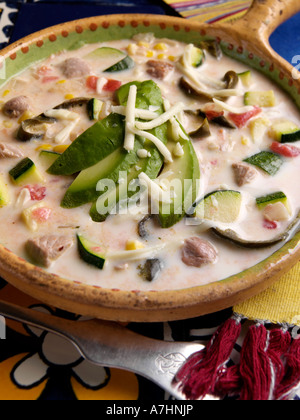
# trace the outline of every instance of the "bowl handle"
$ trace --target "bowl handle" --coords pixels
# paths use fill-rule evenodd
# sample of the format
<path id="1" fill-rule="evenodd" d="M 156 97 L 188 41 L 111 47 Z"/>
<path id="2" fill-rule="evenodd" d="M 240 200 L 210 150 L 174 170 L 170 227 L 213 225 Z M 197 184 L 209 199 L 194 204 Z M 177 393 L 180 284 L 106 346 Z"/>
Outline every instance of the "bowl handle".
<path id="1" fill-rule="evenodd" d="M 234 27 L 239 33 L 244 35 L 245 39 L 252 37 L 258 41 L 264 43 L 269 40 L 269 37 L 278 26 L 300 11 L 300 0 L 253 0 L 252 4 L 245 16 L 233 22 L 229 23 L 221 24 L 223 26 L 227 25 L 233 28 Z"/>

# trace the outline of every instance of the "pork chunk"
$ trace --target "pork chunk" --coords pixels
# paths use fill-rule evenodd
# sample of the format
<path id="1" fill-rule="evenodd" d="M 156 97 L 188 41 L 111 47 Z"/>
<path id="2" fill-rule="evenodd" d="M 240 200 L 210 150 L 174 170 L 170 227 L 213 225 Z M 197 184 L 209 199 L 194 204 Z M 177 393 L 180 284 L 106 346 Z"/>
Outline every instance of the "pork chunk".
<path id="1" fill-rule="evenodd" d="M 199 268 L 203 266 L 203 265 L 212 264 L 216 262 L 218 255 L 216 248 L 209 242 L 205 240 L 198 237 L 193 237 L 186 240 L 183 247 L 182 252 L 182 260 L 186 265 Z"/>
<path id="2" fill-rule="evenodd" d="M 233 170 L 234 172 L 235 178 L 237 185 L 241 187 L 242 186 L 247 184 L 254 180 L 257 175 L 257 172 L 255 168 L 251 167 L 245 163 L 241 162 L 240 163 L 236 163 L 232 165 Z"/>
<path id="3" fill-rule="evenodd" d="M 17 147 L 9 144 L 1 143 L 0 144 L 0 159 L 3 158 L 16 158 L 23 157 L 23 152 Z"/>
<path id="4" fill-rule="evenodd" d="M 85 76 L 89 74 L 90 73 L 90 69 L 86 62 L 79 58 L 70 58 L 64 61 L 64 62 L 61 67 L 64 75 L 67 79 L 77 78 Z"/>
<path id="5" fill-rule="evenodd" d="M 19 118 L 23 113 L 29 109 L 29 101 L 27 97 L 25 96 L 19 96 L 14 98 L 13 98 L 4 104 L 3 108 L 3 112 L 7 117 L 12 118 Z"/>
<path id="6" fill-rule="evenodd" d="M 174 65 L 165 62 L 153 60 L 151 60 L 147 62 L 147 73 L 151 76 L 158 79 L 162 80 L 165 79 L 168 74 L 174 69 Z"/>
<path id="7" fill-rule="evenodd" d="M 47 268 L 51 266 L 51 264 L 64 254 L 73 244 L 73 239 L 65 236 L 51 235 L 47 235 L 42 237 L 28 240 L 26 244 L 26 250 L 29 256 L 38 264 Z"/>

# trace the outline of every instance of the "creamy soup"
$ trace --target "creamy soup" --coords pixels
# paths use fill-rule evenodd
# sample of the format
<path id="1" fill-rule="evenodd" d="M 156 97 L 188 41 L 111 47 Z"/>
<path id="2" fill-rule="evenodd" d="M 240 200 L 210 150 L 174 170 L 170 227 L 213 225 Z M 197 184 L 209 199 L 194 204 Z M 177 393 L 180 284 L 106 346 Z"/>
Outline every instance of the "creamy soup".
<path id="1" fill-rule="evenodd" d="M 271 82 L 255 71 L 222 55 L 215 44 L 197 46 L 155 37 L 147 33 L 131 39 L 83 46 L 77 51 L 63 51 L 31 67 L 12 79 L 1 89 L 2 109 L 0 116 L 0 239 L 2 244 L 16 254 L 62 277 L 92 285 L 128 290 L 170 290 L 209 284 L 238 273 L 262 261 L 280 247 L 298 216 L 300 204 L 299 189 L 296 181 L 300 174 L 300 118 L 298 110 L 286 95 Z"/>

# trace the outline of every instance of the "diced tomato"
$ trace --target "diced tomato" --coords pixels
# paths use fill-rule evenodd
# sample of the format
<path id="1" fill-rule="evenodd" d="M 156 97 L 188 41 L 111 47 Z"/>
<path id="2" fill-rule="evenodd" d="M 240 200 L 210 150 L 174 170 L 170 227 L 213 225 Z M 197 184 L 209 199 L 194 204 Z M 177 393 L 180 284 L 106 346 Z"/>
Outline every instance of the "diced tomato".
<path id="1" fill-rule="evenodd" d="M 287 157 L 296 157 L 300 155 L 300 148 L 287 144 L 282 144 L 278 142 L 273 142 L 270 148 L 273 152 L 281 155 Z"/>
<path id="2" fill-rule="evenodd" d="M 242 114 L 237 114 L 231 113 L 230 112 L 229 117 L 239 129 L 245 127 L 249 120 L 253 118 L 262 112 L 262 109 L 256 106 L 253 110 Z"/>
<path id="3" fill-rule="evenodd" d="M 219 117 L 224 116 L 224 112 L 220 112 L 212 110 L 209 110 L 205 112 L 207 118 L 209 122 L 210 121 L 211 121 Z"/>
<path id="4" fill-rule="evenodd" d="M 272 230 L 277 229 L 278 226 L 277 222 L 273 221 L 268 221 L 270 220 L 265 219 L 263 223 L 263 227 L 269 230 Z"/>
<path id="5" fill-rule="evenodd" d="M 104 84 L 103 91 L 111 92 L 114 92 L 121 87 L 122 83 L 122 82 L 117 80 L 109 79 L 105 85 Z"/>
<path id="6" fill-rule="evenodd" d="M 46 76 L 42 78 L 42 83 L 44 84 L 59 80 L 59 77 L 57 76 Z"/>
<path id="7" fill-rule="evenodd" d="M 205 114 L 208 120 L 211 121 L 216 118 L 223 116 L 224 116 L 224 111 L 218 105 L 214 104 L 206 104 L 203 109 L 203 111 Z"/>
<path id="8" fill-rule="evenodd" d="M 31 198 L 31 200 L 35 201 L 39 201 L 43 200 L 46 196 L 46 187 L 42 187 L 38 185 L 28 185 L 24 188 L 26 188 L 29 190 Z"/>
<path id="9" fill-rule="evenodd" d="M 89 76 L 86 81 L 86 84 L 87 88 L 91 89 L 92 90 L 97 90 L 97 86 L 98 80 L 99 78 L 96 76 Z"/>
<path id="10" fill-rule="evenodd" d="M 39 223 L 43 223 L 47 221 L 51 215 L 52 211 L 50 208 L 42 207 L 43 208 L 38 208 L 32 211 L 32 218 L 38 222 Z"/>

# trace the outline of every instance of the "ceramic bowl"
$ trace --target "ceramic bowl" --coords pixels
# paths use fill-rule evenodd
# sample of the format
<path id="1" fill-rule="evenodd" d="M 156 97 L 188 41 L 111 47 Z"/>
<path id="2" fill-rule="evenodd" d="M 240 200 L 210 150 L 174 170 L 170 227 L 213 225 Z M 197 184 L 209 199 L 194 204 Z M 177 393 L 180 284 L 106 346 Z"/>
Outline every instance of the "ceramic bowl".
<path id="1" fill-rule="evenodd" d="M 15 287 L 47 304 L 75 313 L 114 321 L 133 322 L 159 322 L 191 318 L 225 309 L 243 301 L 263 291 L 284 274 L 300 260 L 300 232 L 272 256 L 259 264 L 239 274 L 210 285 L 175 291 L 154 291 L 150 292 L 110 290 L 86 285 L 56 276 L 28 263 L 0 245 L 0 275 Z M 9 79 L 31 64 L 63 49 L 75 49 L 85 43 L 131 38 L 134 34 L 142 32 L 153 32 L 158 38 L 165 37 L 190 43 L 209 38 L 217 40 L 226 54 L 262 72 L 285 90 L 300 108 L 300 81 L 292 79 L 292 67 L 276 54 L 269 45 L 268 39 L 273 29 L 300 9 L 299 0 L 285 0 L 285 2 L 270 0 L 255 0 L 250 12 L 242 19 L 232 24 L 212 25 L 203 25 L 180 18 L 153 15 L 118 15 L 94 17 L 62 24 L 33 34 L 9 46 L 1 52 L 6 64 L 6 74 Z"/>

